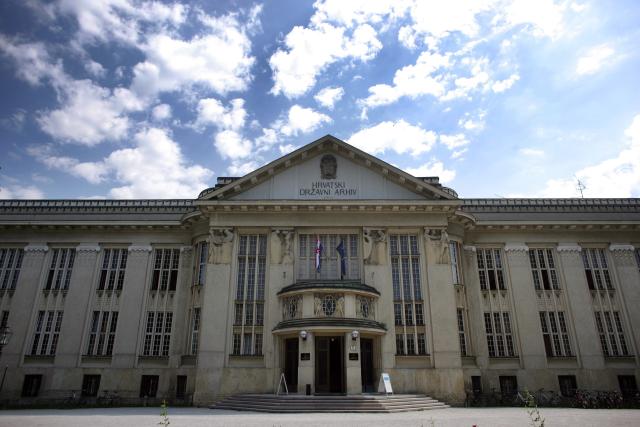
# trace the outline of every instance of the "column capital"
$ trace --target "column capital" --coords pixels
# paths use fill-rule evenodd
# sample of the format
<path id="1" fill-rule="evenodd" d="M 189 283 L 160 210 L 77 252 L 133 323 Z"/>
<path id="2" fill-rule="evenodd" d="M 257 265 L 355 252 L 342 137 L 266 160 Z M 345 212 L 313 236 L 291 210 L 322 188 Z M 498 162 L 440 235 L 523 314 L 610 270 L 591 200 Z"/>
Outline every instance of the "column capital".
<path id="1" fill-rule="evenodd" d="M 504 251 L 507 252 L 528 252 L 529 248 L 526 244 L 522 243 L 506 243 L 504 247 Z"/>
<path id="2" fill-rule="evenodd" d="M 80 243 L 76 248 L 76 252 L 78 253 L 85 252 L 89 253 L 92 252 L 96 252 L 94 253 L 100 252 L 101 248 L 99 244 L 97 243 Z"/>
<path id="3" fill-rule="evenodd" d="M 471 252 L 475 253 L 477 250 L 476 246 L 470 245 L 464 245 L 463 248 L 464 251 Z"/>
<path id="4" fill-rule="evenodd" d="M 613 243 L 609 245 L 609 251 L 613 252 L 634 251 L 634 246 L 630 244 L 614 243 Z"/>
<path id="5" fill-rule="evenodd" d="M 47 252 L 49 249 L 48 245 L 44 243 L 29 243 L 24 249 L 25 252 Z"/>
<path id="6" fill-rule="evenodd" d="M 146 252 L 151 252 L 153 249 L 151 245 L 137 244 L 133 244 L 128 247 L 128 251 L 131 252 L 139 252 L 137 253 Z"/>
<path id="7" fill-rule="evenodd" d="M 558 243 L 557 248 L 556 247 L 557 252 L 568 252 L 566 253 L 575 252 L 581 252 L 582 250 L 581 246 L 576 243 Z"/>

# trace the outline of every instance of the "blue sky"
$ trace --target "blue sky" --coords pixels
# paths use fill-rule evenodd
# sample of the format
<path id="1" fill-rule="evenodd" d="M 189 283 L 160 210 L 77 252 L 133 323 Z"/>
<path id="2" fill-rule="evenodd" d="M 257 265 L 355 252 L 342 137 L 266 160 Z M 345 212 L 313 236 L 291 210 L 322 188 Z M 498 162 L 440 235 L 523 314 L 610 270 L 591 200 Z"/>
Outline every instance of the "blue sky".
<path id="1" fill-rule="evenodd" d="M 640 3 L 634 0 L 599 1 L 577 0 L 376 1 L 166 2 L 127 0 L 62 0 L 49 2 L 5 0 L 0 9 L 0 198 L 194 198 L 218 176 L 240 176 L 328 133 L 418 176 L 437 175 L 463 197 L 578 197 L 577 178 L 586 186 L 585 197 L 640 197 Z"/>

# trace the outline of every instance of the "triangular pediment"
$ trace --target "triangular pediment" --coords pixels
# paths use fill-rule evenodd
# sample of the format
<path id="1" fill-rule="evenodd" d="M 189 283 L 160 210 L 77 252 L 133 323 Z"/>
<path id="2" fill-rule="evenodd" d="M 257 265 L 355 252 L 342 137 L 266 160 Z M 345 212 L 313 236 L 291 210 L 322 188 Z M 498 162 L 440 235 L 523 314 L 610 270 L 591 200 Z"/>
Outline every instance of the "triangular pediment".
<path id="1" fill-rule="evenodd" d="M 204 191 L 200 196 L 200 200 L 228 200 L 239 201 L 262 200 L 439 200 L 456 199 L 455 195 L 440 186 L 415 177 L 330 135 L 327 135 L 240 178 L 232 180 L 227 184 L 218 188 Z"/>

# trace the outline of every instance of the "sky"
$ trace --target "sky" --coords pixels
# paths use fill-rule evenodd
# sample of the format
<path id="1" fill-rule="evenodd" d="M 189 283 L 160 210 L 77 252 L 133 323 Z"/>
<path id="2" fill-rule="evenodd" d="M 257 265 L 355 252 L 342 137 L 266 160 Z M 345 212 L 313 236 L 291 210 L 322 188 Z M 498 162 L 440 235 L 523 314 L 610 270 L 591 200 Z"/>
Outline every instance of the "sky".
<path id="1" fill-rule="evenodd" d="M 636 0 L 426 0 L 208 1 L 170 2 L 127 0 L 3 0 L 0 9 L 0 199 L 194 198 L 220 176 L 241 176 L 329 133 L 416 176 L 439 176 L 442 183 L 456 190 L 460 197 L 581 197 L 579 182 L 584 197 L 640 197 L 640 3 Z"/>

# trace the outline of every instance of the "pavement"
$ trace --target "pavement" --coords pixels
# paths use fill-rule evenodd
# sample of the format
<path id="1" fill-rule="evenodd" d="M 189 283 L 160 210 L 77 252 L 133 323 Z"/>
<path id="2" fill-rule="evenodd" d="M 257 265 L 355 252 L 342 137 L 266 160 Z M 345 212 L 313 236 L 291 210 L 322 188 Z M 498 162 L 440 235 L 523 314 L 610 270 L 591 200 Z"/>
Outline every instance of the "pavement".
<path id="1" fill-rule="evenodd" d="M 524 408 L 452 408 L 427 411 L 390 414 L 369 414 L 349 413 L 327 414 L 316 413 L 308 414 L 270 414 L 206 409 L 208 408 L 169 408 L 168 417 L 171 427 L 211 427 L 215 426 L 270 427 L 358 426 L 369 427 L 448 427 L 452 426 L 477 427 L 499 427 L 532 426 L 531 419 Z M 161 420 L 159 408 L 140 408 L 75 409 L 57 410 L 48 409 L 36 410 L 0 410 L 0 426 L 37 427 L 108 427 L 142 426 L 156 427 Z M 548 408 L 541 408 L 540 413 L 545 420 L 545 427 L 564 427 L 569 426 L 592 427 L 610 426 L 625 427 L 640 427 L 640 410 L 617 410 Z"/>

